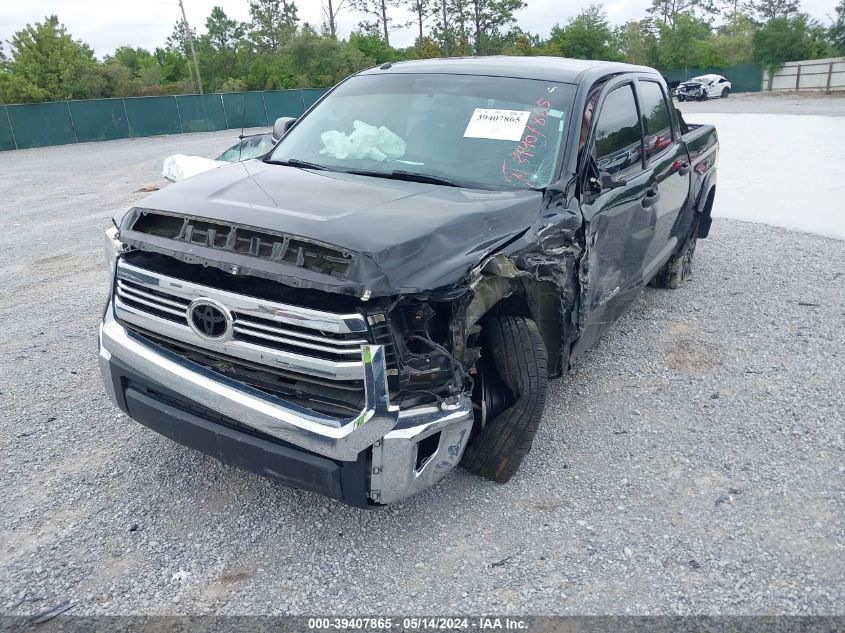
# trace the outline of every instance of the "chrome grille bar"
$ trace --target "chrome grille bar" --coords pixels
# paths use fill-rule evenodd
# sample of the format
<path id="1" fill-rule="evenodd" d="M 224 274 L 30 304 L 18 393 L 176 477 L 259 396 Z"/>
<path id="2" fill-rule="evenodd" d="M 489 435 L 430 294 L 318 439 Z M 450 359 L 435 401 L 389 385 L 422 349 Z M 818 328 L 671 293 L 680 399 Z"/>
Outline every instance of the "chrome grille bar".
<path id="1" fill-rule="evenodd" d="M 325 345 L 319 345 L 305 341 L 272 334 L 265 331 L 251 329 L 238 324 L 237 318 L 235 321 L 234 330 L 236 334 L 241 334 L 255 338 L 259 338 L 301 347 L 307 349 L 326 352 L 333 354 L 342 354 L 349 355 L 353 357 L 360 355 L 360 344 L 349 347 L 333 347 Z"/>
<path id="2" fill-rule="evenodd" d="M 163 312 L 171 314 L 184 320 L 187 318 L 187 306 L 178 304 L 177 302 L 160 299 L 154 295 L 135 290 L 118 282 L 117 293 L 118 297 L 126 300 L 150 307 Z M 169 306 L 177 306 L 176 308 Z"/>
<path id="3" fill-rule="evenodd" d="M 121 260 L 118 264 L 114 309 L 119 319 L 140 329 L 191 345 L 273 368 L 338 381 L 362 379 L 361 345 L 368 345 L 366 323 L 360 314 L 334 314 L 233 293 L 181 280 L 140 268 Z M 188 322 L 188 306 L 194 299 L 212 299 L 232 310 L 233 338 L 218 342 L 198 336 Z"/>

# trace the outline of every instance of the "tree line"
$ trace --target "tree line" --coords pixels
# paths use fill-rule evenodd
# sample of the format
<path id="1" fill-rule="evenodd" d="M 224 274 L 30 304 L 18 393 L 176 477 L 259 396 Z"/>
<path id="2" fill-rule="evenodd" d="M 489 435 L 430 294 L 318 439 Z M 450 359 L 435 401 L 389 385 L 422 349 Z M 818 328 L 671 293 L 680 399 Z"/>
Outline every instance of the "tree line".
<path id="1" fill-rule="evenodd" d="M 100 60 L 89 45 L 73 37 L 55 15 L 21 29 L 7 42 L 8 52 L 0 44 L 0 104 L 129 96 L 195 93 L 201 85 L 205 93 L 331 86 L 353 72 L 388 61 L 465 55 L 544 55 L 624 61 L 665 70 L 759 62 L 774 70 L 787 61 L 845 55 L 845 0 L 841 0 L 826 24 L 802 12 L 799 0 L 653 0 L 645 18 L 612 26 L 602 4 L 591 4 L 563 24 L 557 23 L 546 38 L 517 27 L 516 12 L 526 6 L 525 0 L 323 0 L 323 20 L 319 26 L 301 22 L 295 0 L 248 0 L 250 19 L 244 23 L 231 18 L 218 6 L 207 16 L 203 33 L 189 32 L 184 21 L 177 22 L 166 42 L 152 50 L 126 45 Z M 338 16 L 352 9 L 364 18 L 347 38 L 338 37 Z M 416 36 L 414 44 L 404 49 L 391 45 L 391 34 L 412 25 Z M 193 38 L 200 70 L 196 75 L 188 40 Z M 400 16 L 413 15 L 410 23 Z"/>

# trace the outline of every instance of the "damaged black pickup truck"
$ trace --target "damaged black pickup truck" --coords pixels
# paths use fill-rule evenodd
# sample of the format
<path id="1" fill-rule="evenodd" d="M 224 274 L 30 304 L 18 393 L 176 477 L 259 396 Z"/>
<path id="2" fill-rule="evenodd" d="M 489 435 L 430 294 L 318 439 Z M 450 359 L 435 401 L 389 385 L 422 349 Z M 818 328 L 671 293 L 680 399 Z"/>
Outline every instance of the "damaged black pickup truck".
<path id="1" fill-rule="evenodd" d="M 105 242 L 114 283 L 99 332 L 99 356 L 106 388 L 113 401 L 132 418 L 172 439 L 244 469 L 357 506 L 380 505 L 411 495 L 437 482 L 456 465 L 501 483 L 511 478 L 530 449 L 543 412 L 548 379 L 560 376 L 629 307 L 646 285 L 677 288 L 689 274 L 696 241 L 709 233 L 716 180 L 717 137 L 713 126 L 687 126 L 670 103 L 662 77 L 647 67 L 563 59 L 502 57 L 391 63 L 359 73 L 340 83 L 301 118 L 277 120 L 275 147 L 265 156 L 201 174 L 158 191 L 115 219 Z"/>

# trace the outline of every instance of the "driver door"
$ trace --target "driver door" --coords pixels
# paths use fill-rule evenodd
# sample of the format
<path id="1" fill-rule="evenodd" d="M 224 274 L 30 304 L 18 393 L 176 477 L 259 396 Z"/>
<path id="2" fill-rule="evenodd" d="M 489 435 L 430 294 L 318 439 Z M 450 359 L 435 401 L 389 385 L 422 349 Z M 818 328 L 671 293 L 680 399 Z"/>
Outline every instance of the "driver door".
<path id="1" fill-rule="evenodd" d="M 587 253 L 586 272 L 587 279 L 582 288 L 581 317 L 586 324 L 573 350 L 573 355 L 585 350 L 627 309 L 642 288 L 643 271 L 655 233 L 653 217 L 657 193 L 652 187 L 651 170 L 646 170 L 640 116 L 631 77 L 609 83 L 603 91 L 581 161 L 581 209 L 585 220 Z"/>

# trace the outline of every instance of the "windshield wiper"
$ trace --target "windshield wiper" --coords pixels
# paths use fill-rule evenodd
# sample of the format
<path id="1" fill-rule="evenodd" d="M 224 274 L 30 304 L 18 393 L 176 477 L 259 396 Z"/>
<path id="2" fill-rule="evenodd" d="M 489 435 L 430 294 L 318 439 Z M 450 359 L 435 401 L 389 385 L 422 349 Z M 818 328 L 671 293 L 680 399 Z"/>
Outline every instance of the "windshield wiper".
<path id="1" fill-rule="evenodd" d="M 331 167 L 292 158 L 292 159 L 276 161 L 274 160 L 267 160 L 266 162 L 270 164 L 274 164 L 304 169 L 310 169 L 330 171 L 339 171 Z"/>
<path id="2" fill-rule="evenodd" d="M 434 184 L 455 187 L 464 187 L 468 185 L 443 177 L 401 170 L 394 170 L 390 172 L 384 172 L 373 170 L 346 170 L 346 173 L 406 181 Z"/>

